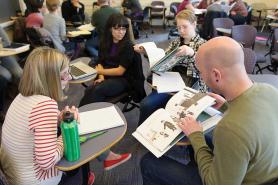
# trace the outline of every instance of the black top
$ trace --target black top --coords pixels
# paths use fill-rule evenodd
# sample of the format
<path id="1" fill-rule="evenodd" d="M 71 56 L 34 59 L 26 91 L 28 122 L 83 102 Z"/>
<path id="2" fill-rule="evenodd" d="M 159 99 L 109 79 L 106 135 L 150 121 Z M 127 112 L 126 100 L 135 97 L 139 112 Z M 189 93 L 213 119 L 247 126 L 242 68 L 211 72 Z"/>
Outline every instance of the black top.
<path id="1" fill-rule="evenodd" d="M 67 1 L 64 1 L 62 4 L 61 11 L 62 9 L 62 15 L 65 20 L 65 21 L 72 22 L 81 22 L 83 23 L 85 19 L 84 8 L 84 4 L 80 2 L 79 3 L 81 6 L 81 8 L 74 7 L 70 0 Z"/>
<path id="2" fill-rule="evenodd" d="M 131 14 L 135 14 L 141 12 L 142 12 L 142 8 L 140 3 L 139 0 L 124 0 L 122 4 L 122 6 L 130 10 L 131 12 Z"/>
<path id="3" fill-rule="evenodd" d="M 124 75 L 126 78 L 127 72 L 132 63 L 134 56 L 133 44 L 131 43 L 127 43 L 118 53 L 118 50 L 119 48 L 117 44 L 112 44 L 112 46 L 109 52 L 110 54 L 109 56 L 105 57 L 104 57 L 102 52 L 101 51 L 100 49 L 99 54 L 99 59 L 98 63 L 103 65 L 103 67 L 107 69 L 112 68 L 116 68 L 120 66 L 124 67 L 126 70 L 126 71 Z"/>

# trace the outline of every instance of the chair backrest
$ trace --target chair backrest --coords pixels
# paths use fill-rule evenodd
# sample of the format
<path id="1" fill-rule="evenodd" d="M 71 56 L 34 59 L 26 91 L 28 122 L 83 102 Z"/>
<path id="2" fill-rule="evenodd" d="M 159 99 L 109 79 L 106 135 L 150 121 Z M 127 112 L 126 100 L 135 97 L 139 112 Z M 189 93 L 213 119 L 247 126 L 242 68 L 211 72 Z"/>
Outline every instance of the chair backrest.
<path id="1" fill-rule="evenodd" d="M 232 27 L 232 33 L 231 31 L 232 38 L 239 42 L 246 48 L 250 48 L 254 49 L 256 34 L 257 36 L 257 30 L 254 26 L 248 25 L 237 25 Z"/>
<path id="2" fill-rule="evenodd" d="M 214 32 L 213 27 L 213 20 L 216 18 L 223 18 L 227 17 L 227 14 L 226 13 L 222 11 L 223 12 L 215 11 L 208 11 L 205 16 L 204 20 L 203 27 L 200 33 L 201 37 L 207 40 L 212 37 Z"/>
<path id="3" fill-rule="evenodd" d="M 216 30 L 216 28 L 220 28 L 231 29 L 232 27 L 233 25 L 234 27 L 234 21 L 232 19 L 228 18 L 214 18 L 213 21 L 213 37 L 219 36 L 218 35 L 218 34 Z"/>
<path id="4" fill-rule="evenodd" d="M 244 56 L 244 63 L 246 71 L 248 74 L 252 74 L 254 70 L 256 62 L 256 54 L 252 49 L 248 48 L 243 48 Z"/>
<path id="5" fill-rule="evenodd" d="M 164 1 L 152 1 L 151 4 L 151 8 L 152 6 L 151 11 L 151 12 L 158 13 L 163 13 L 164 8 L 165 4 Z"/>

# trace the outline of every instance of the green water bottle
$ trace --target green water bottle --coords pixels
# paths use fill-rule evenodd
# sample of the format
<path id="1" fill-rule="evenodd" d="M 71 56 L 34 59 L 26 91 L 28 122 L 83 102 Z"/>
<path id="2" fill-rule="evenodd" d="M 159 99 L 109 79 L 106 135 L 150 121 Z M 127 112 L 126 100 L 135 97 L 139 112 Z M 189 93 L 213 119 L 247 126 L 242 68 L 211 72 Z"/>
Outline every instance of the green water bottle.
<path id="1" fill-rule="evenodd" d="M 65 158 L 69 161 L 75 161 L 79 159 L 80 157 L 80 145 L 78 129 L 77 121 L 74 118 L 74 114 L 68 111 L 64 113 L 63 117 L 63 121 L 61 124 L 61 129 L 63 138 L 64 150 L 64 154 Z"/>

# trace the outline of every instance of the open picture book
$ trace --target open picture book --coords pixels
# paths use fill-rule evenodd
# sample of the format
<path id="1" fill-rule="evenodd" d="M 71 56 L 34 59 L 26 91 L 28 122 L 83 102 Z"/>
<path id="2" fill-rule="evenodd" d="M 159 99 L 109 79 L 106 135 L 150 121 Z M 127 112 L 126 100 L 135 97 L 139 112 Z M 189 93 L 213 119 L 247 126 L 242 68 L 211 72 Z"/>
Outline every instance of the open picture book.
<path id="1" fill-rule="evenodd" d="M 148 57 L 149 62 L 151 71 L 158 72 L 164 72 L 169 70 L 177 64 L 181 59 L 177 58 L 174 54 L 178 51 L 178 47 L 166 55 L 164 50 L 160 48 L 158 48 L 154 42 L 147 42 L 139 44 L 139 47 L 143 47 L 145 50 Z"/>
<path id="2" fill-rule="evenodd" d="M 181 139 L 185 136 L 182 131 L 177 124 L 180 120 L 188 115 L 192 116 L 199 121 L 203 128 L 204 132 L 211 130 L 222 118 L 222 113 L 211 107 L 215 102 L 215 99 L 211 97 L 204 93 L 201 93 L 193 89 L 186 87 L 184 90 L 180 91 L 171 98 L 166 105 L 165 109 L 159 109 L 146 119 L 136 130 L 132 135 L 151 152 L 157 157 L 159 158 Z"/>

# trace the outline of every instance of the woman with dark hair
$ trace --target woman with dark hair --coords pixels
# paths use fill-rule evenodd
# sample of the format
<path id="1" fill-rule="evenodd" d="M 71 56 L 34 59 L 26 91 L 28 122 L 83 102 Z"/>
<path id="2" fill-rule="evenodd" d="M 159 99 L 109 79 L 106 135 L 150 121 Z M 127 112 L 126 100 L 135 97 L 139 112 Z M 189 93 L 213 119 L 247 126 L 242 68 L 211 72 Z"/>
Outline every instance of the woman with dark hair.
<path id="1" fill-rule="evenodd" d="M 105 28 L 104 33 L 101 39 L 100 46 L 98 63 L 96 69 L 98 74 L 98 78 L 94 81 L 93 86 L 87 89 L 84 96 L 80 102 L 80 106 L 94 102 L 98 102 L 105 101 L 107 98 L 116 96 L 128 90 L 127 72 L 134 57 L 133 45 L 130 39 L 127 31 L 129 26 L 127 19 L 119 13 L 111 15 L 108 20 Z"/>

